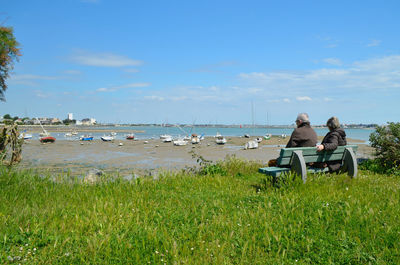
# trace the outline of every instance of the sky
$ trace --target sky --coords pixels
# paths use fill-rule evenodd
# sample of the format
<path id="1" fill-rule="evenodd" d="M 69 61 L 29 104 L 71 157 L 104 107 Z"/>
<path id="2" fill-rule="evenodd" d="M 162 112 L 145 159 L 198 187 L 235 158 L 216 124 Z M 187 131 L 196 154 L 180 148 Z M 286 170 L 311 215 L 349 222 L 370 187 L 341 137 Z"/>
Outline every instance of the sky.
<path id="1" fill-rule="evenodd" d="M 373 123 L 400 122 L 400 15 L 400 1 L 240 1 L 230 0 L 178 1 L 60 0 L 36 1 L 0 0 L 0 25 L 14 28 L 14 34 L 20 45 L 22 54 L 7 81 L 6 102 L 0 102 L 0 115 L 67 118 L 67 113 L 73 113 L 75 119 L 94 118 L 103 123 L 253 124 L 284 125 L 293 124 L 299 112 L 308 112 L 312 124 L 323 124 L 332 116 L 337 116 L 342 123 Z"/>

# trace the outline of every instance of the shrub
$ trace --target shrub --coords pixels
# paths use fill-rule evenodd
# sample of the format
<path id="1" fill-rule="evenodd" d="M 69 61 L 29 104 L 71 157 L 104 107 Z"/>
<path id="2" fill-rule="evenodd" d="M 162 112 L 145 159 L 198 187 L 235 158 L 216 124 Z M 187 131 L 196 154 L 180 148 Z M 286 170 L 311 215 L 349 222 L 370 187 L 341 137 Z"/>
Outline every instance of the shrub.
<path id="1" fill-rule="evenodd" d="M 379 165 L 388 170 L 391 169 L 398 169 L 400 166 L 400 123 L 388 122 L 388 124 L 383 126 L 377 126 L 375 132 L 370 135 L 371 146 L 375 148 L 375 152 L 376 160 L 381 164 Z"/>

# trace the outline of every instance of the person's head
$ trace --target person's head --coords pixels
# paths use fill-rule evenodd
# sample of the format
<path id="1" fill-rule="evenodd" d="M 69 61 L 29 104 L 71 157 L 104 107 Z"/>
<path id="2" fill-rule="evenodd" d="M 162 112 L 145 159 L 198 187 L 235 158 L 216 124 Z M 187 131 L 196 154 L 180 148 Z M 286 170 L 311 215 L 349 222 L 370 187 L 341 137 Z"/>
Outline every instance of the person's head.
<path id="1" fill-rule="evenodd" d="M 303 123 L 305 123 L 305 122 L 309 123 L 309 117 L 307 113 L 302 113 L 298 114 L 298 115 L 296 119 L 296 125 L 299 126 Z"/>
<path id="2" fill-rule="evenodd" d="M 338 128 L 340 128 L 340 124 L 338 118 L 334 116 L 330 118 L 329 118 L 326 124 L 329 130 L 332 131 Z"/>

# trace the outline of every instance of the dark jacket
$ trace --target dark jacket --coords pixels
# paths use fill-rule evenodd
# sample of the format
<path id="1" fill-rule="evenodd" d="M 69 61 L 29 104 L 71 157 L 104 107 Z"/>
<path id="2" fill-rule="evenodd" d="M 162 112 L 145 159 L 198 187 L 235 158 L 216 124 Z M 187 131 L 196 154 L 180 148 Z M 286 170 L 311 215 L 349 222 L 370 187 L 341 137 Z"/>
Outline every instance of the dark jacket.
<path id="1" fill-rule="evenodd" d="M 316 145 L 317 141 L 317 135 L 315 131 L 311 128 L 310 123 L 306 122 L 303 122 L 303 123 L 299 125 L 299 127 L 294 130 L 286 146 L 287 148 L 292 147 L 313 147 Z"/>
<path id="2" fill-rule="evenodd" d="M 326 151 L 330 151 L 334 150 L 339 146 L 344 146 L 347 144 L 346 135 L 345 131 L 341 128 L 337 128 L 339 129 L 336 129 L 327 133 L 326 135 L 323 139 L 321 143 Z"/>
<path id="3" fill-rule="evenodd" d="M 332 151 L 336 149 L 339 146 L 343 146 L 347 144 L 346 135 L 345 131 L 341 128 L 339 128 L 332 131 L 328 132 L 321 142 L 322 145 L 324 145 L 324 150 L 328 151 Z M 337 161 L 331 161 L 327 163 L 327 164 L 329 168 L 330 172 L 336 172 L 340 169 L 341 165 L 341 161 Z"/>

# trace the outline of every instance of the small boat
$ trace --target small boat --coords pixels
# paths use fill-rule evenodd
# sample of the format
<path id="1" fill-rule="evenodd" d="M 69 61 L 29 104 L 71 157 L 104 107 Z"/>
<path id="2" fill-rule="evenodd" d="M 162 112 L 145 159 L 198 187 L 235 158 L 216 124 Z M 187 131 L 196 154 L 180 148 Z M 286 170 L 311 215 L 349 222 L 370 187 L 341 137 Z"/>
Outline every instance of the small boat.
<path id="1" fill-rule="evenodd" d="M 127 140 L 134 140 L 134 135 L 132 132 L 131 134 L 127 134 L 126 137 Z"/>
<path id="2" fill-rule="evenodd" d="M 40 140 L 40 142 L 45 143 L 51 143 L 55 142 L 56 138 L 51 136 L 44 136 L 46 137 L 42 137 L 38 140 Z"/>
<path id="3" fill-rule="evenodd" d="M 112 136 L 116 136 L 118 134 L 115 132 L 111 132 L 110 135 Z"/>
<path id="4" fill-rule="evenodd" d="M 183 146 L 187 145 L 188 142 L 183 139 L 180 139 L 173 141 L 173 144 L 176 146 Z"/>
<path id="5" fill-rule="evenodd" d="M 105 135 L 101 137 L 101 140 L 106 141 L 113 141 L 114 139 L 114 137 L 110 135 Z"/>
<path id="6" fill-rule="evenodd" d="M 80 140 L 83 141 L 92 141 L 93 140 L 93 136 L 85 135 L 84 135 L 80 137 Z"/>
<path id="7" fill-rule="evenodd" d="M 200 139 L 197 134 L 192 134 L 191 142 L 192 144 L 196 144 L 200 143 Z"/>
<path id="8" fill-rule="evenodd" d="M 258 143 L 262 142 L 262 137 L 258 137 L 254 140 Z"/>
<path id="9" fill-rule="evenodd" d="M 73 135 L 77 135 L 79 133 L 75 131 L 72 131 L 71 134 Z"/>
<path id="10" fill-rule="evenodd" d="M 167 137 L 162 138 L 162 141 L 165 142 L 172 142 L 173 140 L 172 136 L 168 135 Z"/>
<path id="11" fill-rule="evenodd" d="M 244 147 L 245 150 L 250 149 L 257 149 L 258 147 L 258 142 L 256 141 L 250 141 L 246 143 Z"/>
<path id="12" fill-rule="evenodd" d="M 66 132 L 64 136 L 67 137 L 72 137 L 73 136 L 71 132 L 68 132 L 67 134 Z"/>
<path id="13" fill-rule="evenodd" d="M 32 134 L 28 134 L 24 132 L 20 134 L 19 139 L 22 139 L 27 140 L 32 139 L 33 135 L 32 137 Z"/>
<path id="14" fill-rule="evenodd" d="M 172 136 L 167 134 L 162 134 L 164 135 L 160 135 L 160 139 L 162 140 L 166 138 L 172 138 Z"/>
<path id="15" fill-rule="evenodd" d="M 244 137 L 246 138 L 250 138 L 250 135 L 249 134 L 245 134 Z"/>
<path id="16" fill-rule="evenodd" d="M 265 136 L 264 134 L 264 139 L 267 140 L 268 140 L 273 136 L 270 134 L 266 134 Z"/>
<path id="17" fill-rule="evenodd" d="M 221 136 L 217 136 L 216 139 L 216 143 L 220 145 L 222 145 L 226 143 L 226 140 L 223 136 L 219 135 Z"/>

